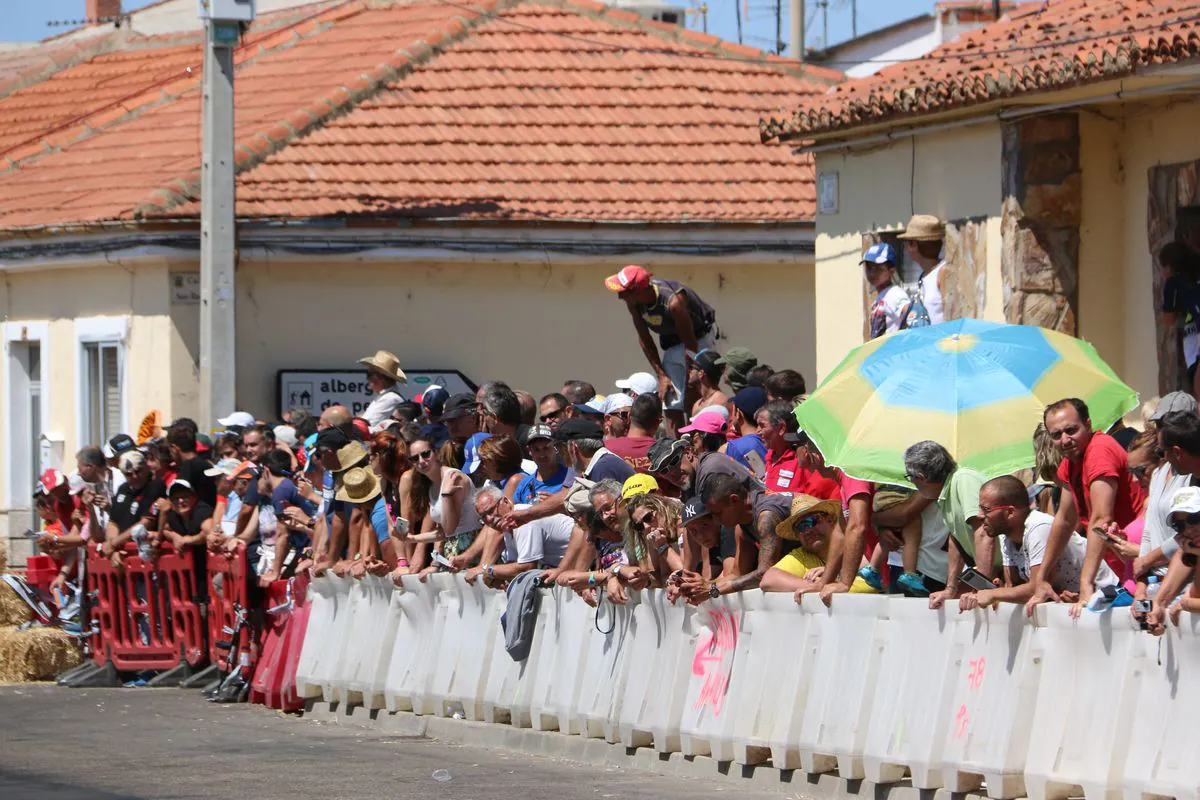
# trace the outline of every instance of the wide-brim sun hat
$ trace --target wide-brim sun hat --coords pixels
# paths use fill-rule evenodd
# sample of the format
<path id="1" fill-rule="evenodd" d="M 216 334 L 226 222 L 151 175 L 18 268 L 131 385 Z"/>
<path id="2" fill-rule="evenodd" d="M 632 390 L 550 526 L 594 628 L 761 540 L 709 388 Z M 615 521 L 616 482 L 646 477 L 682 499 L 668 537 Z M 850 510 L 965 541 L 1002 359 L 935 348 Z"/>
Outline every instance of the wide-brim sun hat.
<path id="1" fill-rule="evenodd" d="M 398 357 L 389 351 L 379 350 L 372 356 L 359 359 L 357 363 L 366 366 L 370 369 L 396 382 L 407 383 L 407 377 L 401 369 Z"/>
<path id="2" fill-rule="evenodd" d="M 797 494 L 792 498 L 791 514 L 776 526 L 776 534 L 781 538 L 793 541 L 800 540 L 800 534 L 794 530 L 796 523 L 805 518 L 817 513 L 822 513 L 836 519 L 842 514 L 842 507 L 840 501 L 832 500 L 824 500 L 805 494 Z"/>

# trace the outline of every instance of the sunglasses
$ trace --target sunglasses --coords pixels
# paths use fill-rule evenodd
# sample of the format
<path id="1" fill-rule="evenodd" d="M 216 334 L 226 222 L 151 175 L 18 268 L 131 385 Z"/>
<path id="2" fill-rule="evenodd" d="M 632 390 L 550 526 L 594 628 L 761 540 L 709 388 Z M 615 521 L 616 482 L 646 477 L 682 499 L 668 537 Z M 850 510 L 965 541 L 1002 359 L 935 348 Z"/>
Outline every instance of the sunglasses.
<path id="1" fill-rule="evenodd" d="M 816 515 L 811 515 L 798 520 L 794 525 L 794 530 L 798 533 L 803 533 L 815 528 L 819 521 L 819 517 Z"/>
<path id="2" fill-rule="evenodd" d="M 432 458 L 433 452 L 432 449 L 409 454 L 414 461 L 423 461 Z"/>
<path id="3" fill-rule="evenodd" d="M 1149 469 L 1149 465 L 1139 465 L 1135 466 L 1130 466 L 1129 469 L 1130 474 L 1138 478 L 1143 477 Z"/>
<path id="4" fill-rule="evenodd" d="M 995 511 L 1007 509 L 1015 511 L 1016 507 L 1012 505 L 1007 505 L 987 506 L 980 504 L 979 506 L 980 514 L 987 515 Z"/>
<path id="5" fill-rule="evenodd" d="M 1175 518 L 1170 519 L 1170 527 L 1178 533 L 1182 533 L 1186 527 L 1191 526 L 1200 525 L 1200 512 L 1187 515 L 1183 519 Z"/>
<path id="6" fill-rule="evenodd" d="M 640 517 L 631 519 L 631 526 L 635 532 L 644 532 L 645 528 L 650 524 L 653 515 L 652 513 L 648 513 Z"/>
<path id="7" fill-rule="evenodd" d="M 556 420 L 562 416 L 566 411 L 566 407 L 562 407 L 555 411 L 544 414 L 539 417 L 540 422 L 547 423 Z"/>

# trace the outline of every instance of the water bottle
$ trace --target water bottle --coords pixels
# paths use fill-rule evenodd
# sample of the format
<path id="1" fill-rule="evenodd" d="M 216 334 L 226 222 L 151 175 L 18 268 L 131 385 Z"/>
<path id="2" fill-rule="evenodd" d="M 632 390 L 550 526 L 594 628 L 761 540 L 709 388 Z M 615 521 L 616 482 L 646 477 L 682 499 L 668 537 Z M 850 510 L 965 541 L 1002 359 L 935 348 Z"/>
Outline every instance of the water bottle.
<path id="1" fill-rule="evenodd" d="M 1147 590 L 1146 595 L 1148 600 L 1152 603 L 1160 588 L 1159 577 L 1156 575 L 1150 575 L 1147 580 Z"/>

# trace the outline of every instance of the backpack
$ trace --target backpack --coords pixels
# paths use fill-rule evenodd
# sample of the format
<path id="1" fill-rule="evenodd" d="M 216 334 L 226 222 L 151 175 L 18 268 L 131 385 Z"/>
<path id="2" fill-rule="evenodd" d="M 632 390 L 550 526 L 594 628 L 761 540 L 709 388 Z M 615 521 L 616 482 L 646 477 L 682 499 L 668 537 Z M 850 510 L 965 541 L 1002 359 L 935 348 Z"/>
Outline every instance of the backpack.
<path id="1" fill-rule="evenodd" d="M 900 330 L 915 328 L 927 327 L 932 324 L 928 313 L 920 294 L 920 283 L 915 294 L 909 293 L 909 303 L 906 307 L 902 316 Z"/>

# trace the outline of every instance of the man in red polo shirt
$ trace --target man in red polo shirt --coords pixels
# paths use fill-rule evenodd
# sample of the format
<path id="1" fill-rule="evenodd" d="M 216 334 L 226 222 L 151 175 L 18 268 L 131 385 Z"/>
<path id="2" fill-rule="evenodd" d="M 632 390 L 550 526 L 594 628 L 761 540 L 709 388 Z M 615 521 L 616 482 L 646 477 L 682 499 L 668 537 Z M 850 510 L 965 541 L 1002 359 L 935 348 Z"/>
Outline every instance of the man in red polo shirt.
<path id="1" fill-rule="evenodd" d="M 1082 524 L 1086 527 L 1087 549 L 1081 578 L 1079 599 L 1071 609 L 1071 615 L 1077 618 L 1095 591 L 1095 581 L 1110 526 L 1114 522 L 1123 529 L 1136 519 L 1144 500 L 1143 489 L 1129 471 L 1126 451 L 1113 438 L 1102 432 L 1093 431 L 1089 410 L 1085 402 L 1077 398 L 1068 398 L 1049 405 L 1044 412 L 1044 422 L 1051 438 L 1062 450 L 1064 457 L 1057 471 L 1057 481 L 1066 490 L 1063 494 L 1046 547 L 1043 564 L 1055 564 L 1062 552 L 1068 538 Z M 1055 596 L 1049 585 L 1050 575 L 1042 575 L 1028 608 Z"/>

